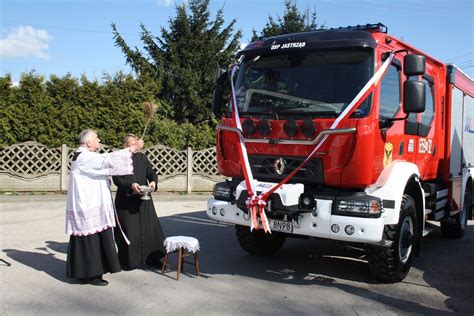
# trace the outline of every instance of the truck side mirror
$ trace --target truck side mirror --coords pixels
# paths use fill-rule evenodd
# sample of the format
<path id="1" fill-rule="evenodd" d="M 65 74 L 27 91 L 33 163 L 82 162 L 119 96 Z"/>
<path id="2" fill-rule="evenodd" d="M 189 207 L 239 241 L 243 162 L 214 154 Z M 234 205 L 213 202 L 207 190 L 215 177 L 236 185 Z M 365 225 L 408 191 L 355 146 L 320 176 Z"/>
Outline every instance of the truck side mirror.
<path id="1" fill-rule="evenodd" d="M 420 81 L 416 81 L 406 80 L 404 83 L 404 96 L 403 109 L 406 114 L 411 113 L 420 113 L 424 112 L 425 108 L 425 84 Z"/>
<path id="2" fill-rule="evenodd" d="M 222 113 L 222 100 L 224 93 L 224 85 L 226 81 L 227 75 L 228 77 L 228 72 L 224 69 L 219 68 L 216 72 L 215 83 L 216 83 L 213 92 L 212 107 L 212 111 L 216 117 L 219 117 Z"/>
<path id="3" fill-rule="evenodd" d="M 425 57 L 421 55 L 406 55 L 404 58 L 404 74 L 407 76 L 412 76 L 423 75 L 425 72 Z"/>

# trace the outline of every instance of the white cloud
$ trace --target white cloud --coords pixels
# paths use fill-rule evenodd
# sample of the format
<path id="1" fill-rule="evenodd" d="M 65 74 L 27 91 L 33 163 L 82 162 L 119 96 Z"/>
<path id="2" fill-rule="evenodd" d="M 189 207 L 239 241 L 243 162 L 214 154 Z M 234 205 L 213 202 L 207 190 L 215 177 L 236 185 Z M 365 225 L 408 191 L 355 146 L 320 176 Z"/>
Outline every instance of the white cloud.
<path id="1" fill-rule="evenodd" d="M 45 59 L 49 59 L 49 43 L 53 40 L 46 30 L 36 29 L 30 26 L 20 26 L 16 28 L 13 28 L 9 34 L 4 38 L 0 38 L 0 57 L 5 58 L 16 58 L 30 56 L 34 56 L 38 58 Z"/>
<path id="2" fill-rule="evenodd" d="M 155 1 L 158 6 L 167 7 L 178 5 L 183 4 L 188 4 L 188 0 L 155 0 Z"/>
<path id="3" fill-rule="evenodd" d="M 174 4 L 176 2 L 173 0 L 157 0 L 157 4 L 160 6 L 168 7 Z"/>

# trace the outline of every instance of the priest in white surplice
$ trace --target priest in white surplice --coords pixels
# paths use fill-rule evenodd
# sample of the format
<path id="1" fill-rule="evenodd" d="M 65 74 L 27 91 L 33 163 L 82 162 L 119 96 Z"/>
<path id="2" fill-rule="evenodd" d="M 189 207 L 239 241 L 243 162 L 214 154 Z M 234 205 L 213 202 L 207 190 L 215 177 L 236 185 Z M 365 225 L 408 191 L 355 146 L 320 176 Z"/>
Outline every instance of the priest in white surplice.
<path id="1" fill-rule="evenodd" d="M 67 256 L 66 273 L 68 277 L 77 279 L 82 283 L 103 286 L 109 283 L 102 278 L 103 274 L 108 272 L 113 273 L 121 270 L 115 246 L 112 228 L 116 226 L 114 207 L 111 195 L 109 177 L 113 175 L 125 175 L 134 173 L 131 155 L 135 148 L 125 149 L 106 154 L 95 153 L 100 147 L 100 141 L 95 130 L 85 130 L 79 136 L 80 147 L 74 154 L 69 181 L 66 210 L 66 233 L 70 236 Z"/>

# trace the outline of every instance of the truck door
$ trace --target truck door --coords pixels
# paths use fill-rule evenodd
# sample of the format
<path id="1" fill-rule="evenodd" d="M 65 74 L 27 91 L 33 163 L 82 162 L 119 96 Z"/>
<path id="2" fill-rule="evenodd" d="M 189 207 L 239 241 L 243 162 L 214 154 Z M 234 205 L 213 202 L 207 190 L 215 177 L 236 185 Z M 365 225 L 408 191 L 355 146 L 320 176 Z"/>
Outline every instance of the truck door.
<path id="1" fill-rule="evenodd" d="M 437 145 L 435 141 L 436 128 L 434 128 L 436 116 L 435 115 L 435 85 L 434 77 L 428 73 L 419 78 L 414 80 L 421 80 L 425 85 L 425 100 L 426 100 L 424 113 L 415 114 L 411 114 L 405 123 L 405 134 L 410 135 L 409 140 L 411 146 L 407 151 L 411 151 L 415 154 L 414 161 L 418 166 L 422 179 L 432 178 L 436 176 L 436 171 L 432 163 L 437 150 Z"/>
<path id="2" fill-rule="evenodd" d="M 383 167 L 385 167 L 395 160 L 399 159 L 414 162 L 416 157 L 414 150 L 414 136 L 407 135 L 403 120 L 390 121 L 390 119 L 397 118 L 403 118 L 405 115 L 402 110 L 402 61 L 394 58 L 381 82 L 380 89 L 380 102 L 379 119 L 383 137 L 384 147 Z M 414 120 L 417 121 L 415 116 Z"/>

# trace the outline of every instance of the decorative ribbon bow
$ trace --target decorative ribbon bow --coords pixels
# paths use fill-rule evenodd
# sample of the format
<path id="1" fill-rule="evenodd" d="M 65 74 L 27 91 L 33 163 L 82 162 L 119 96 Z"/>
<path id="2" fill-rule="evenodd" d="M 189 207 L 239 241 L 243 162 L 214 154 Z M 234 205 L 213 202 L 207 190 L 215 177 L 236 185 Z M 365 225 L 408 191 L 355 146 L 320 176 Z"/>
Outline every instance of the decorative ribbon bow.
<path id="1" fill-rule="evenodd" d="M 250 212 L 251 216 L 251 230 L 255 229 L 259 229 L 258 216 L 261 218 L 262 227 L 266 233 L 271 233 L 271 231 L 268 224 L 268 220 L 266 216 L 264 208 L 267 204 L 265 200 L 262 199 L 260 195 L 253 195 L 246 200 L 246 204 L 247 208 Z"/>

